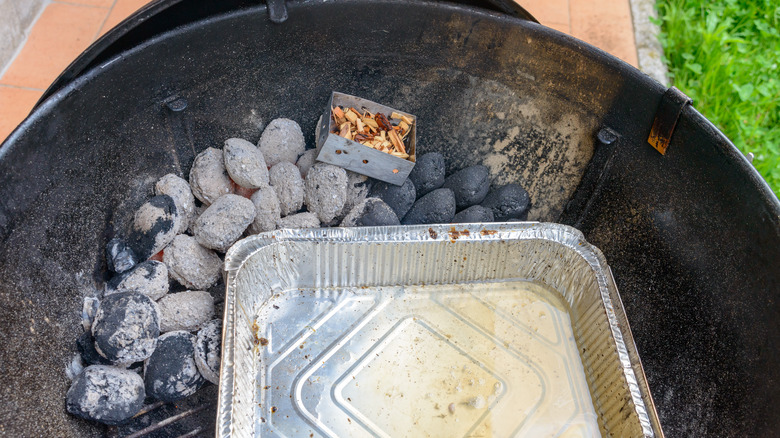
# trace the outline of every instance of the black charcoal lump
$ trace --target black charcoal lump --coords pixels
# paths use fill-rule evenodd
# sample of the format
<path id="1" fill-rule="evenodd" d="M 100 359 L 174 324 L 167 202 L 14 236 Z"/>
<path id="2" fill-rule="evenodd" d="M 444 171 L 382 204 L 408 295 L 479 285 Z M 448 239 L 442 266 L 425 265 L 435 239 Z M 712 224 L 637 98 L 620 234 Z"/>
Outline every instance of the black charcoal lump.
<path id="1" fill-rule="evenodd" d="M 123 424 L 141 409 L 146 394 L 143 379 L 135 372 L 115 367 L 102 365 L 93 365 L 84 369 L 82 373 L 75 378 L 66 394 L 66 409 L 72 414 L 88 420 L 111 425 Z"/>
<path id="2" fill-rule="evenodd" d="M 406 216 L 402 219 L 401 223 L 405 225 L 445 223 L 450 223 L 455 216 L 456 208 L 455 197 L 452 190 L 445 188 L 441 188 L 432 191 L 416 201 Z"/>
<path id="3" fill-rule="evenodd" d="M 195 221 L 193 228 L 194 237 L 203 246 L 217 251 L 224 252 L 241 237 L 243 233 L 255 218 L 255 207 L 251 200 L 244 197 L 232 194 L 226 194 L 214 201 Z"/>
<path id="4" fill-rule="evenodd" d="M 368 198 L 353 208 L 351 212 L 345 217 L 340 226 L 344 227 L 367 226 L 385 226 L 400 225 L 400 222 L 394 211 L 383 201 L 378 198 Z"/>
<path id="5" fill-rule="evenodd" d="M 119 238 L 114 238 L 109 241 L 106 247 L 106 251 L 108 270 L 117 273 L 122 273 L 132 268 L 137 262 L 137 257 L 132 248 Z"/>
<path id="6" fill-rule="evenodd" d="M 286 216 L 297 212 L 302 208 L 304 197 L 304 181 L 298 168 L 293 164 L 284 160 L 270 168 L 270 183 L 276 192 L 280 207 L 282 216 Z"/>
<path id="7" fill-rule="evenodd" d="M 263 132 L 259 141 L 258 146 L 264 157 L 267 165 L 272 167 L 282 161 L 286 161 L 294 164 L 305 151 L 305 140 L 301 129 L 297 122 L 284 118 L 279 118 L 271 121 Z"/>
<path id="8" fill-rule="evenodd" d="M 210 382 L 215 384 L 219 384 L 219 376 L 221 353 L 221 343 L 222 323 L 222 319 L 214 319 L 204 325 L 198 332 L 195 347 L 195 362 L 198 369 L 203 377 Z"/>
<path id="9" fill-rule="evenodd" d="M 423 196 L 428 193 L 443 186 L 445 179 L 445 163 L 443 155 L 437 152 L 433 152 L 422 155 L 418 158 L 414 167 L 408 177 L 413 183 L 416 190 L 416 194 L 418 198 Z"/>
<path id="10" fill-rule="evenodd" d="M 490 191 L 483 201 L 481 205 L 491 209 L 494 215 L 496 221 L 507 221 L 511 219 L 515 219 L 526 220 L 530 207 L 530 197 L 527 191 L 518 184 L 511 183 L 500 187 Z"/>
<path id="11" fill-rule="evenodd" d="M 416 189 L 414 184 L 409 178 L 400 186 L 398 186 L 384 182 L 378 182 L 371 188 L 370 196 L 383 200 L 396 214 L 397 218 L 402 218 L 407 214 L 414 203 L 416 198 Z"/>
<path id="12" fill-rule="evenodd" d="M 163 402 L 173 402 L 194 394 L 205 382 L 197 367 L 194 357 L 195 345 L 195 336 L 185 331 L 173 331 L 160 336 L 157 349 L 146 362 L 144 370 L 144 380 L 147 395 L 151 396 Z"/>
<path id="13" fill-rule="evenodd" d="M 193 163 L 189 176 L 189 181 L 193 195 L 204 204 L 208 206 L 222 195 L 232 193 L 233 188 L 231 180 L 224 165 L 223 151 L 210 147 L 197 155 Z"/>
<path id="14" fill-rule="evenodd" d="M 130 291 L 136 291 L 145 294 L 155 301 L 161 299 L 169 290 L 168 269 L 164 263 L 154 260 L 149 260 L 138 265 L 133 269 L 110 280 L 106 285 L 105 293 L 108 295 L 119 292 Z"/>
<path id="15" fill-rule="evenodd" d="M 222 262 L 218 255 L 213 251 L 200 245 L 194 237 L 182 234 L 175 237 L 173 241 L 165 250 L 163 254 L 163 261 L 168 268 L 170 276 L 182 285 L 188 288 L 203 290 L 212 286 L 220 278 L 222 267 Z"/>
<path id="16" fill-rule="evenodd" d="M 155 183 L 155 195 L 167 195 L 172 198 L 177 209 L 178 214 L 184 219 L 177 222 L 175 228 L 176 234 L 184 233 L 190 225 L 195 216 L 195 199 L 187 181 L 180 177 L 173 174 L 167 174 Z"/>
<path id="17" fill-rule="evenodd" d="M 454 194 L 456 202 L 456 208 L 459 210 L 481 203 L 490 189 L 489 171 L 487 167 L 480 165 L 474 165 L 461 170 L 453 174 L 445 180 L 443 187 L 451 189 Z"/>
<path id="18" fill-rule="evenodd" d="M 136 211 L 129 241 L 130 245 L 141 260 L 145 260 L 162 250 L 172 241 L 181 225 L 179 221 L 185 221 L 184 217 L 180 215 L 172 198 L 167 195 L 159 195 L 153 197 Z"/>
<path id="19" fill-rule="evenodd" d="M 95 348 L 94 341 L 91 331 L 86 331 L 76 340 L 77 349 L 84 364 L 89 365 L 110 365 L 111 361 L 101 356 Z"/>
<path id="20" fill-rule="evenodd" d="M 240 186 L 251 189 L 255 189 L 269 185 L 269 175 L 267 165 L 263 155 L 255 145 L 245 140 L 238 138 L 231 138 L 224 141 L 223 154 L 223 158 L 226 170 L 233 181 Z"/>
<path id="21" fill-rule="evenodd" d="M 494 221 L 493 211 L 489 208 L 478 205 L 474 205 L 463 210 L 455 215 L 452 222 L 457 223 L 467 223 L 490 222 Z"/>
<path id="22" fill-rule="evenodd" d="M 92 326 L 92 333 L 94 337 L 96 350 L 100 355 L 113 363 L 128 364 L 148 358 L 153 352 L 157 344 L 157 339 L 160 333 L 160 319 L 157 304 L 147 296 L 138 292 L 119 292 L 105 297 L 100 304 Z"/>

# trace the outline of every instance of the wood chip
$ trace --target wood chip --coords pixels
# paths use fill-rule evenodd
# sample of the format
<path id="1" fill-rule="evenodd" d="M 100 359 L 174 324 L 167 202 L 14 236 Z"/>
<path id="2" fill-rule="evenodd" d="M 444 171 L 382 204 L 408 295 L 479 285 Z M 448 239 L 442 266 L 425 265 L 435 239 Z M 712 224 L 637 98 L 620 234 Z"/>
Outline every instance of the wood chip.
<path id="1" fill-rule="evenodd" d="M 390 131 L 389 134 L 390 139 L 393 144 L 396 150 L 400 152 L 405 154 L 406 152 L 403 142 L 400 137 L 396 131 Z"/>
<path id="2" fill-rule="evenodd" d="M 331 115 L 338 128 L 332 132 L 344 138 L 358 142 L 363 145 L 392 155 L 399 158 L 413 160 L 407 152 L 404 142 L 412 128 L 414 121 L 406 115 L 396 112 L 392 112 L 389 119 L 385 114 L 379 113 L 373 114 L 364 107 L 359 111 L 353 107 L 345 108 L 337 106 L 332 108 Z M 397 125 L 391 124 L 390 119 L 392 119 Z"/>

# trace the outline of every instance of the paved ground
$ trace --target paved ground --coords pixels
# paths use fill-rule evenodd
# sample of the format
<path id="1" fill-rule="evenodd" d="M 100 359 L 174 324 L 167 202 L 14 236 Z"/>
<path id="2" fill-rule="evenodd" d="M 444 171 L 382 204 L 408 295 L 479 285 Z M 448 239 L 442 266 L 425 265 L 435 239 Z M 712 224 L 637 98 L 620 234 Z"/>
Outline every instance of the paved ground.
<path id="1" fill-rule="evenodd" d="M 62 70 L 96 39 L 146 3 L 149 0 L 69 0 L 49 2 L 34 23 L 25 44 L 8 67 L 0 77 L 0 143 L 24 119 L 43 92 Z M 517 0 L 543 24 L 581 39 L 605 50 L 633 65 L 637 66 L 637 51 L 634 37 L 629 0 Z"/>

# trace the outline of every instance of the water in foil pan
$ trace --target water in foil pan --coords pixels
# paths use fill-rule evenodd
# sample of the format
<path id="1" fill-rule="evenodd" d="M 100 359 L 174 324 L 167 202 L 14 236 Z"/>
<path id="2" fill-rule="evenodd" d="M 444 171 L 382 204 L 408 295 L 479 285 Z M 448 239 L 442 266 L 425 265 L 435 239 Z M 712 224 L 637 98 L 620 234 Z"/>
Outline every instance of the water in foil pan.
<path id="1" fill-rule="evenodd" d="M 472 437 L 552 436 L 567 437 L 650 437 L 662 435 L 618 293 L 603 255 L 576 230 L 559 224 L 513 223 L 340 229 L 284 230 L 250 237 L 236 244 L 226 256 L 227 290 L 217 435 L 223 437 Z"/>

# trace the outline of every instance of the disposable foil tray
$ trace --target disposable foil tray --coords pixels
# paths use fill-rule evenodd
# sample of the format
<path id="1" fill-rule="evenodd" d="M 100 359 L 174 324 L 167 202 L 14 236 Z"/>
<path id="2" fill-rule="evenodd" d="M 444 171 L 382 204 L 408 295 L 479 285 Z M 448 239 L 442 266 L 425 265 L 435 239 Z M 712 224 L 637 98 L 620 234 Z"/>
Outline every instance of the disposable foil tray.
<path id="1" fill-rule="evenodd" d="M 617 289 L 603 255 L 570 226 L 524 223 L 284 230 L 252 236 L 229 249 L 225 262 L 227 286 L 217 429 L 218 437 L 429 437 L 592 436 L 639 437 L 663 436 Z"/>

